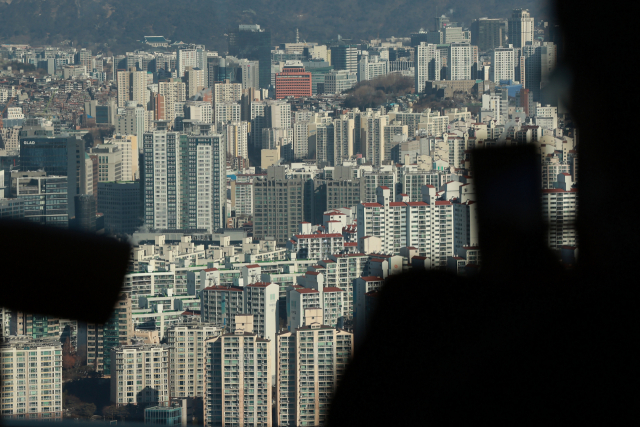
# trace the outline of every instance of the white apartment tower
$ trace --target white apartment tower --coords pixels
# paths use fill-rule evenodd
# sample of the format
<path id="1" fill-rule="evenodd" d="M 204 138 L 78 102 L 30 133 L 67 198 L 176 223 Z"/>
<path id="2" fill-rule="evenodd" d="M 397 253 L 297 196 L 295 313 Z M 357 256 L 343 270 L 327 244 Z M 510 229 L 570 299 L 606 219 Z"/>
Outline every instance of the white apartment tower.
<path id="1" fill-rule="evenodd" d="M 253 332 L 253 315 L 240 315 L 235 317 L 233 332 L 206 341 L 207 354 L 206 359 L 206 391 L 204 395 L 204 426 L 251 426 L 272 427 L 272 373 L 270 370 L 269 341 Z"/>
<path id="2" fill-rule="evenodd" d="M 62 347 L 59 340 L 34 340 L 23 337 L 5 337 L 5 341 L 0 346 L 0 360 L 2 364 L 2 418 L 22 418 L 34 420 L 41 420 L 62 421 Z"/>
<path id="3" fill-rule="evenodd" d="M 277 336 L 276 387 L 276 410 L 278 426 L 317 426 L 325 424 L 331 399 L 344 374 L 346 366 L 353 355 L 353 334 L 322 324 L 322 309 L 307 309 L 304 326 Z"/>
<path id="4" fill-rule="evenodd" d="M 423 93 L 425 90 L 425 85 L 426 81 L 435 81 L 440 80 L 440 75 L 441 65 L 440 54 L 435 44 L 428 44 L 425 42 L 421 42 L 420 45 L 415 47 L 415 93 Z"/>
<path id="5" fill-rule="evenodd" d="M 182 186 L 178 185 L 178 180 L 182 173 L 181 168 L 179 144 L 180 140 L 180 133 L 165 131 L 145 132 L 143 145 L 144 155 L 144 212 L 145 224 L 152 229 L 179 229 L 182 222 L 182 212 L 179 201 L 182 196 Z"/>
<path id="6" fill-rule="evenodd" d="M 240 157 L 248 159 L 248 123 L 241 121 L 231 121 L 223 126 L 223 134 L 225 138 L 227 154 L 232 157 Z"/>
<path id="7" fill-rule="evenodd" d="M 169 350 L 170 393 L 171 397 L 203 397 L 205 392 L 206 370 L 206 350 L 205 341 L 220 334 L 220 330 L 215 325 L 193 322 L 182 325 L 176 325 L 169 328 L 166 333 Z"/>
<path id="8" fill-rule="evenodd" d="M 176 115 L 175 106 L 175 102 L 182 102 L 186 101 L 186 87 L 185 83 L 178 81 L 170 81 L 168 82 L 160 82 L 158 85 L 159 94 L 164 97 L 165 117 L 169 121 L 169 125 L 172 129 Z"/>
<path id="9" fill-rule="evenodd" d="M 127 345 L 111 349 L 111 384 L 110 391 L 111 403 L 120 406 L 131 404 L 150 404 L 167 406 L 169 402 L 169 346 L 143 344 L 145 345 Z"/>
<path id="10" fill-rule="evenodd" d="M 463 42 L 454 42 L 449 45 L 448 50 L 447 80 L 471 80 L 471 70 L 473 63 L 473 52 L 472 47 L 469 43 Z"/>
<path id="11" fill-rule="evenodd" d="M 497 48 L 492 51 L 492 62 L 490 74 L 490 80 L 499 85 L 500 80 L 515 80 L 516 56 L 515 49 L 510 47 L 508 48 Z"/>
<path id="12" fill-rule="evenodd" d="M 197 67 L 197 54 L 196 49 L 179 49 L 177 52 L 177 65 L 176 63 L 177 76 L 180 78 L 184 77 L 186 71 L 188 67 Z"/>

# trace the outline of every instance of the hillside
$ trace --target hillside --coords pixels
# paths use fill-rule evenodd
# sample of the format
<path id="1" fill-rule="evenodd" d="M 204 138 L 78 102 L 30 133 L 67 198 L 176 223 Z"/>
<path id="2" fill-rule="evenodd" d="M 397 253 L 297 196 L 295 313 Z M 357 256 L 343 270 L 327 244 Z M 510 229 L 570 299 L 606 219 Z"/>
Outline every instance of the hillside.
<path id="1" fill-rule="evenodd" d="M 476 16 L 506 17 L 514 7 L 529 8 L 536 19 L 544 17 L 545 3 L 531 0 L 483 0 L 471 3 L 461 0 L 325 0 L 320 2 L 313 0 L 182 0 L 32 0 L 0 0 L 0 41 L 4 43 L 59 44 L 67 40 L 79 47 L 86 47 L 118 54 L 137 48 L 136 41 L 147 35 L 163 35 L 171 40 L 205 44 L 210 49 L 226 50 L 225 30 L 241 23 L 258 24 L 271 31 L 273 44 L 295 41 L 295 28 L 299 28 L 301 40 L 325 42 L 340 36 L 356 41 L 377 37 L 406 36 L 422 27 L 427 29 L 432 27 L 437 8 L 438 14 L 452 10 L 451 18 L 468 25 Z"/>

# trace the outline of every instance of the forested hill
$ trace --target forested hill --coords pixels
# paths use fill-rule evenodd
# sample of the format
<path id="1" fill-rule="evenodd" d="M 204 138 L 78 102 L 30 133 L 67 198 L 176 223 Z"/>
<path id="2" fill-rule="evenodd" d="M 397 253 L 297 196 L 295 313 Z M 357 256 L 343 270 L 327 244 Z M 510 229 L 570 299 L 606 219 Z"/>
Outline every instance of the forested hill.
<path id="1" fill-rule="evenodd" d="M 0 41 L 4 43 L 57 44 L 66 40 L 72 41 L 74 46 L 86 47 L 118 54 L 137 48 L 136 40 L 141 40 L 146 35 L 162 35 L 171 40 L 205 44 L 208 49 L 226 50 L 226 30 L 241 23 L 258 24 L 271 31 L 273 44 L 295 41 L 295 30 L 299 28 L 301 40 L 325 42 L 340 36 L 356 41 L 378 37 L 405 36 L 421 28 L 431 29 L 436 14 L 451 14 L 452 19 L 467 25 L 476 17 L 507 17 L 513 8 L 528 8 L 536 19 L 546 17 L 546 3 L 532 0 L 480 0 L 472 2 L 463 0 L 182 0 L 0 0 Z"/>

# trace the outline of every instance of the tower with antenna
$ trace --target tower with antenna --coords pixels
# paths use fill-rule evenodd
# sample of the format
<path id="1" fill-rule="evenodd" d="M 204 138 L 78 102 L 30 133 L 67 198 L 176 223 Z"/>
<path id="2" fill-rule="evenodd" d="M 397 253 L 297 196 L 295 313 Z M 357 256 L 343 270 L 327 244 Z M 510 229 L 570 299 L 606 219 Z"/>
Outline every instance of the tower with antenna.
<path id="1" fill-rule="evenodd" d="M 297 27 L 296 30 L 296 44 L 299 43 L 299 32 Z"/>

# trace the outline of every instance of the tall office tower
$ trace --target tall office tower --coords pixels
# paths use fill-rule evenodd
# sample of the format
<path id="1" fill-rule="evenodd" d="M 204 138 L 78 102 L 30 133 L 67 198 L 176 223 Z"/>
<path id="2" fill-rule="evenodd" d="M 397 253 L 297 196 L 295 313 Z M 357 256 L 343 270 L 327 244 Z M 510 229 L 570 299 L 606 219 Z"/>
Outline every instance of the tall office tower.
<path id="1" fill-rule="evenodd" d="M 260 88 L 267 89 L 271 82 L 271 33 L 260 28 L 260 25 L 239 25 L 238 29 L 228 31 L 229 36 L 228 41 L 229 45 L 228 54 L 239 58 L 245 58 L 251 60 L 257 60 L 259 63 L 259 82 Z"/>
<path id="2" fill-rule="evenodd" d="M 466 42 L 456 42 L 449 44 L 448 55 L 447 80 L 471 80 L 472 56 L 472 48 L 470 44 Z"/>
<path id="3" fill-rule="evenodd" d="M 168 406 L 169 402 L 169 349 L 167 345 L 151 344 L 125 345 L 110 349 L 110 400 L 113 405 L 122 406 L 129 404 Z"/>
<path id="4" fill-rule="evenodd" d="M 276 388 L 276 412 L 279 426 L 313 426 L 324 425 L 333 393 L 342 379 L 347 365 L 353 354 L 354 347 L 353 334 L 322 324 L 322 309 L 312 308 L 305 313 L 305 325 L 291 332 L 282 333 L 277 335 Z"/>
<path id="5" fill-rule="evenodd" d="M 490 77 L 491 81 L 497 84 L 500 84 L 500 80 L 515 80 L 515 73 L 516 63 L 515 52 L 513 48 L 495 48 L 492 53 L 492 61 Z"/>
<path id="6" fill-rule="evenodd" d="M 524 46 L 529 42 L 534 42 L 534 32 L 535 30 L 534 19 L 530 14 L 528 10 L 518 9 L 514 9 L 512 14 L 509 18 L 508 23 L 508 39 L 507 43 L 512 44 L 516 49 Z"/>
<path id="7" fill-rule="evenodd" d="M 293 155 L 295 160 L 301 160 L 307 158 L 309 153 L 308 138 L 309 140 L 309 127 L 310 123 L 307 121 L 296 121 L 293 126 L 293 137 L 294 151 Z"/>
<path id="8" fill-rule="evenodd" d="M 356 74 L 358 70 L 357 53 L 357 45 L 342 45 L 340 46 L 333 46 L 330 48 L 331 52 L 331 64 L 335 70 L 345 70 Z"/>
<path id="9" fill-rule="evenodd" d="M 225 138 L 227 156 L 236 157 L 241 157 L 248 160 L 248 122 L 233 121 L 223 125 L 223 134 Z"/>
<path id="10" fill-rule="evenodd" d="M 98 182 L 122 181 L 122 153 L 116 144 L 100 144 L 89 149 L 89 154 L 96 155 L 98 156 L 98 163 L 99 167 L 98 172 Z"/>
<path id="11" fill-rule="evenodd" d="M 142 207 L 140 201 L 140 182 L 131 180 L 120 182 L 103 182 L 97 184 L 98 194 L 98 206 L 97 211 L 104 215 L 104 225 L 105 233 L 113 235 L 120 234 L 127 234 L 131 235 L 143 224 L 142 215 Z"/>
<path id="12" fill-rule="evenodd" d="M 539 102 L 545 104 L 555 103 L 553 99 L 544 100 L 542 96 L 542 89 L 548 85 L 550 75 L 557 63 L 557 47 L 554 43 L 546 43 L 529 45 L 522 47 L 522 54 L 525 64 L 525 88 L 529 90 L 533 102 Z"/>
<path id="13" fill-rule="evenodd" d="M 2 400 L 2 417 L 6 419 L 17 418 L 36 420 L 62 421 L 62 346 L 59 339 L 35 340 L 24 337 L 5 337 L 0 346 L 0 356 L 2 360 L 2 373 L 3 377 L 1 394 Z"/>
<path id="14" fill-rule="evenodd" d="M 291 97 L 295 98 L 308 97 L 312 97 L 312 76 L 310 72 L 306 71 L 301 61 L 296 60 L 292 61 L 287 60 L 281 72 L 275 74 L 275 99 L 281 99 Z"/>
<path id="15" fill-rule="evenodd" d="M 242 88 L 243 90 L 251 88 L 260 89 L 259 80 L 259 61 L 240 60 L 240 66 L 242 77 Z"/>
<path id="16" fill-rule="evenodd" d="M 343 115 L 339 118 L 335 119 L 333 123 L 334 131 L 334 147 L 333 154 L 334 152 L 333 163 L 335 165 L 341 165 L 343 161 L 350 159 L 355 154 L 354 149 L 354 142 L 355 126 L 354 119 L 350 118 L 346 115 Z"/>
<path id="17" fill-rule="evenodd" d="M 215 110 L 217 104 L 225 102 L 240 102 L 242 99 L 242 83 L 231 83 L 227 81 L 223 83 L 216 83 L 212 86 L 212 90 L 213 106 Z"/>
<path id="18" fill-rule="evenodd" d="M 471 44 L 477 46 L 480 52 L 487 52 L 496 48 L 503 47 L 506 41 L 506 21 L 499 19 L 480 18 L 471 23 Z"/>
<path id="19" fill-rule="evenodd" d="M 206 389 L 204 396 L 204 426 L 220 427 L 231 425 L 272 427 L 272 375 L 268 347 L 270 342 L 253 332 L 253 320 L 251 315 L 236 316 L 235 327 L 232 333 L 224 334 L 206 341 L 207 354 Z"/>
<path id="20" fill-rule="evenodd" d="M 315 154 L 316 162 L 319 168 L 327 166 L 335 166 L 334 141 L 334 127 L 333 123 L 310 123 L 309 128 L 309 144 L 311 147 L 315 147 Z"/>
<path id="21" fill-rule="evenodd" d="M 181 78 L 185 76 L 185 73 L 188 67 L 197 68 L 197 58 L 196 60 L 197 53 L 195 48 L 182 48 L 177 50 L 177 63 L 176 65 L 177 77 Z"/>
<path id="22" fill-rule="evenodd" d="M 205 341 L 220 334 L 220 329 L 214 325 L 197 322 L 193 322 L 182 325 L 175 325 L 168 328 L 166 333 L 169 352 L 169 396 L 174 397 L 203 397 L 205 392 L 206 364 L 206 350 Z"/>
<path id="23" fill-rule="evenodd" d="M 251 128 L 250 143 L 251 141 L 250 151 L 260 150 L 262 146 L 262 129 L 268 127 L 266 113 L 267 115 L 267 105 L 265 101 L 253 101 L 251 103 L 250 130 Z"/>
<path id="24" fill-rule="evenodd" d="M 187 214 L 182 219 L 183 226 L 180 228 L 197 229 L 205 229 L 211 233 L 226 226 L 226 208 L 227 202 L 226 179 L 226 149 L 223 136 L 218 134 L 212 135 L 196 135 L 182 136 L 187 142 L 188 155 L 186 159 L 180 158 L 182 165 L 179 170 L 189 170 L 189 176 L 187 185 L 183 185 L 184 191 L 178 199 L 179 209 Z"/>
<path id="25" fill-rule="evenodd" d="M 183 196 L 182 187 L 178 183 L 183 173 L 180 158 L 180 134 L 161 130 L 145 133 L 143 141 L 144 159 L 144 165 L 143 169 L 144 175 L 144 212 L 145 224 L 151 229 L 178 229 L 183 221 L 180 201 Z"/>
<path id="26" fill-rule="evenodd" d="M 415 47 L 415 93 L 423 93 L 425 90 L 425 85 L 426 81 L 435 81 L 440 80 L 441 61 L 439 51 L 438 53 L 437 45 L 421 42 L 420 45 Z"/>
<path id="27" fill-rule="evenodd" d="M 77 339 L 79 356 L 86 355 L 86 364 L 94 368 L 95 371 L 109 375 L 112 367 L 111 358 L 111 350 L 117 347 L 127 345 L 133 337 L 132 303 L 130 296 L 123 293 L 115 307 L 112 315 L 106 323 L 102 324 L 95 324 L 83 322 L 79 322 Z"/>
<path id="28" fill-rule="evenodd" d="M 116 134 L 113 138 L 107 141 L 118 146 L 122 154 L 122 180 L 127 181 L 135 181 L 139 176 L 139 159 L 138 138 L 133 134 Z"/>
<path id="29" fill-rule="evenodd" d="M 145 130 L 145 126 L 146 112 L 145 108 L 132 101 L 129 101 L 124 108 L 118 108 L 118 112 L 115 117 L 115 133 L 123 135 L 134 135 L 137 139 L 137 141 L 141 141 Z"/>
<path id="30" fill-rule="evenodd" d="M 269 176 L 270 167 L 267 177 L 258 177 L 254 182 L 254 198 L 255 202 L 254 215 L 254 236 L 259 239 L 264 239 L 268 236 L 273 236 L 278 244 L 284 244 L 297 232 L 299 224 L 305 220 L 304 209 L 305 203 L 311 204 L 306 199 L 305 189 L 306 181 L 303 177 L 297 176 L 289 179 L 282 174 Z"/>
<path id="31" fill-rule="evenodd" d="M 175 117 L 176 119 L 175 102 L 182 102 L 186 101 L 186 85 L 180 81 L 175 79 L 171 79 L 167 82 L 159 82 L 158 86 L 159 94 L 164 97 L 165 115 L 164 119 L 169 121 L 170 128 L 173 128 Z"/>
<path id="32" fill-rule="evenodd" d="M 146 106 L 147 102 L 147 72 L 143 71 L 137 71 L 134 67 L 127 70 L 119 70 L 117 73 L 118 107 L 125 107 L 128 101 L 133 101 L 137 104 Z"/>
<path id="33" fill-rule="evenodd" d="M 379 111 L 374 113 L 366 114 L 361 114 L 361 143 L 365 148 L 363 153 L 368 161 L 371 161 L 374 166 L 380 166 L 385 159 L 384 155 L 385 151 L 384 140 L 385 128 L 389 123 L 389 115 L 380 115 Z"/>
<path id="34" fill-rule="evenodd" d="M 214 123 L 218 126 L 225 124 L 229 122 L 241 122 L 241 107 L 239 103 L 235 102 L 226 101 L 217 103 L 214 113 Z"/>
<path id="35" fill-rule="evenodd" d="M 68 190 L 68 177 L 52 175 L 43 177 L 19 177 L 16 182 L 17 194 L 17 198 L 24 203 L 24 219 L 45 225 L 67 228 L 70 214 L 70 212 L 72 217 L 75 213 L 75 206 L 72 212 L 67 203 L 74 197 L 69 197 Z"/>
<path id="36" fill-rule="evenodd" d="M 185 70 L 185 75 L 187 88 L 187 92 L 186 96 L 188 100 L 193 97 L 200 91 L 206 87 L 205 75 L 205 71 L 203 69 L 189 66 Z"/>

